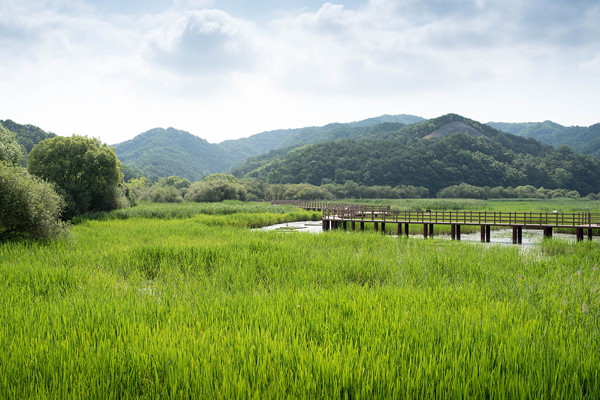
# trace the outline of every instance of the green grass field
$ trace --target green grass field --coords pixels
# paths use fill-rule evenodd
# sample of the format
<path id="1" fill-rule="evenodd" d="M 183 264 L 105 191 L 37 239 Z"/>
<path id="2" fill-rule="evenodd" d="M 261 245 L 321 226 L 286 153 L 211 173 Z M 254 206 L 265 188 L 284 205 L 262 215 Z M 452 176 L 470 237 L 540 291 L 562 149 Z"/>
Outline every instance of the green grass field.
<path id="1" fill-rule="evenodd" d="M 76 221 L 71 240 L 49 244 L 11 243 L 0 245 L 0 398 L 244 398 L 489 398 L 600 398 L 600 248 L 597 243 L 548 240 L 523 252 L 521 246 L 494 246 L 433 240 L 398 239 L 373 233 L 335 231 L 317 235 L 295 232 L 265 232 L 248 229 L 273 223 L 319 219 L 320 214 L 253 204 L 188 205 L 146 206 Z"/>

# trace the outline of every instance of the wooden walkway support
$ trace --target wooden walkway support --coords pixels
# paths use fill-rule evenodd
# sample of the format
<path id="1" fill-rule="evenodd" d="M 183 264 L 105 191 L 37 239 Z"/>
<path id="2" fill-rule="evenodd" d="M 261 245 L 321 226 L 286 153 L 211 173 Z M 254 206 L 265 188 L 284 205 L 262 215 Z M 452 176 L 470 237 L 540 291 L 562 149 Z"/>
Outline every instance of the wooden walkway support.
<path id="1" fill-rule="evenodd" d="M 360 222 L 360 230 L 364 231 L 365 222 L 373 223 L 375 231 L 385 233 L 386 224 L 397 224 L 397 230 L 398 236 L 402 236 L 402 225 L 404 225 L 404 234 L 408 235 L 410 224 L 423 224 L 423 238 L 434 237 L 434 225 L 451 225 L 451 240 L 461 240 L 461 225 L 480 225 L 482 242 L 490 242 L 491 226 L 512 228 L 512 243 L 517 244 L 522 244 L 522 229 L 541 229 L 545 238 L 552 237 L 553 228 L 575 228 L 577 241 L 584 240 L 584 230 L 587 230 L 587 238 L 591 241 L 593 234 L 593 229 L 600 229 L 600 213 L 583 212 L 579 213 L 490 212 L 456 211 L 401 211 L 391 210 L 390 206 L 385 206 L 315 201 L 272 201 L 273 205 L 292 205 L 309 210 L 318 210 L 323 212 L 323 230 L 336 229 L 340 226 L 347 230 L 347 222 L 351 222 L 352 230 L 355 230 L 356 222 Z"/>

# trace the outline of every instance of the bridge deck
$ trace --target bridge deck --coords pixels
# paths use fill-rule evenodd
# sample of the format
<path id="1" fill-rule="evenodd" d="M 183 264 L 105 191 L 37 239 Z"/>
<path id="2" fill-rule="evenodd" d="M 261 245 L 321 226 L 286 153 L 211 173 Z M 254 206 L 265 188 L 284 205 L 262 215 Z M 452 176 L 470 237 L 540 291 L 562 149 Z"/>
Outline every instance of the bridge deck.
<path id="1" fill-rule="evenodd" d="M 404 224 L 404 232 L 408 235 L 408 225 L 413 224 L 423 224 L 424 230 L 424 237 L 433 236 L 433 224 L 450 225 L 452 239 L 460 239 L 460 226 L 465 225 L 481 225 L 481 235 L 482 241 L 490 242 L 490 226 L 513 228 L 513 243 L 522 243 L 522 228 L 543 229 L 546 237 L 552 236 L 552 228 L 576 228 L 577 240 L 583 240 L 583 230 L 588 229 L 588 239 L 592 239 L 592 229 L 600 229 L 600 213 L 583 212 L 579 213 L 517 212 L 502 212 L 442 211 L 403 211 L 391 210 L 389 206 L 377 206 L 360 204 L 313 201 L 294 201 L 272 201 L 274 205 L 282 204 L 291 205 L 302 208 L 322 211 L 323 230 L 336 229 L 341 226 L 346 227 L 349 221 L 355 230 L 355 224 L 360 222 L 360 227 L 364 230 L 364 222 L 373 223 L 377 232 L 380 226 L 385 231 L 385 223 L 398 223 L 398 235 L 402 235 L 402 224 Z"/>
<path id="2" fill-rule="evenodd" d="M 323 209 L 323 219 L 342 221 L 386 222 L 393 223 L 426 224 L 461 225 L 473 225 L 502 226 L 506 227 L 517 226 L 536 228 L 550 227 L 561 228 L 584 228 L 595 227 L 600 228 L 600 213 L 591 213 L 587 212 L 577 213 L 493 212 L 449 211 L 434 211 L 430 212 L 412 211 L 364 212 L 352 210 Z"/>

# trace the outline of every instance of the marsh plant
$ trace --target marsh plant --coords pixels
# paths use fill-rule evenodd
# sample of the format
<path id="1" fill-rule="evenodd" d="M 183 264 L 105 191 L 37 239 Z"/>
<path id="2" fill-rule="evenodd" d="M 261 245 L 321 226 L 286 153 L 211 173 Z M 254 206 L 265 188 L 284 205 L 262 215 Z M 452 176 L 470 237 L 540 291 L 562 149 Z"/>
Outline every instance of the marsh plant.
<path id="1" fill-rule="evenodd" d="M 106 218 L 80 220 L 72 229 L 74 240 L 46 244 L 8 243 L 0 246 L 0 397 L 9 398 L 412 398 L 594 398 L 600 396 L 599 246 L 590 242 L 564 244 L 557 240 L 544 241 L 535 252 L 521 252 L 518 246 L 489 246 L 433 240 L 399 239 L 372 233 L 335 231 L 317 235 L 295 232 L 254 231 L 248 227 L 319 218 L 318 213 L 243 204 L 190 205 L 160 205 L 150 217 L 150 207 L 114 211 Z"/>

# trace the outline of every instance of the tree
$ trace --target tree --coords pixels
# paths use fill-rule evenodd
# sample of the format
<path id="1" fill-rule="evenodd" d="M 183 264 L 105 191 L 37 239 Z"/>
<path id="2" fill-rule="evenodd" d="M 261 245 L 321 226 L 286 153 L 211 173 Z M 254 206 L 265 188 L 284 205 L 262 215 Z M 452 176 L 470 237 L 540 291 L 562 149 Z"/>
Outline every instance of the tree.
<path id="1" fill-rule="evenodd" d="M 236 183 L 239 181 L 234 175 L 221 173 L 217 173 L 206 176 L 203 180 L 206 181 L 204 182 L 223 180 L 227 181 L 231 183 Z"/>
<path id="2" fill-rule="evenodd" d="M 101 143 L 99 139 L 75 135 L 70 137 L 56 137 L 42 141 L 33 148 L 28 157 L 28 168 L 30 173 L 55 184 L 60 193 L 65 197 L 66 206 L 63 212 L 63 217 L 69 219 L 76 215 L 91 211 L 106 211 L 127 206 L 128 202 L 121 189 L 122 183 L 121 165 L 113 149 Z"/>
<path id="3" fill-rule="evenodd" d="M 191 183 L 188 179 L 182 178 L 178 176 L 170 176 L 165 178 L 160 178 L 157 183 L 158 186 L 164 187 L 169 186 L 173 187 L 177 189 L 183 189 L 191 187 Z"/>
<path id="4" fill-rule="evenodd" d="M 23 156 L 21 151 L 21 147 L 17 141 L 14 134 L 9 131 L 0 124 L 0 162 L 3 161 L 10 164 L 16 165 Z"/>

